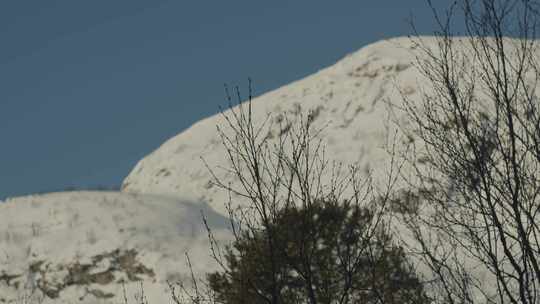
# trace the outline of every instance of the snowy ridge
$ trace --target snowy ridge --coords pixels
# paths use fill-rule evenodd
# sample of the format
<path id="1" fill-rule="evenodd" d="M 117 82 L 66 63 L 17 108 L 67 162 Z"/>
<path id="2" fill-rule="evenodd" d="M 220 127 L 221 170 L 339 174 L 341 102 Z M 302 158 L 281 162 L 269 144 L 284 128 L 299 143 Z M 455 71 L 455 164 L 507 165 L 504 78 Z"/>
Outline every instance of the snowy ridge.
<path id="1" fill-rule="evenodd" d="M 276 119 L 280 115 L 287 115 L 293 117 L 295 113 L 306 113 L 311 110 L 316 115 L 314 123 L 318 128 L 328 124 L 324 132 L 324 138 L 327 144 L 327 152 L 333 159 L 347 163 L 359 162 L 366 170 L 384 165 L 388 155 L 382 147 L 385 139 L 384 126 L 386 114 L 385 101 L 397 102 L 400 98 L 399 90 L 411 97 L 418 94 L 417 83 L 422 81 L 418 71 L 411 65 L 415 58 L 410 40 L 406 38 L 396 38 L 375 43 L 347 56 L 334 65 L 305 78 L 253 99 L 254 119 L 262 122 L 269 112 Z M 227 167 L 224 151 L 216 131 L 216 125 L 225 126 L 223 118 L 218 114 L 198 122 L 188 129 L 165 143 L 159 148 L 141 160 L 123 182 L 122 191 L 137 193 L 156 193 L 172 195 L 180 195 L 195 201 L 205 201 L 218 211 L 224 213 L 223 205 L 228 195 L 210 184 L 211 177 L 201 158 L 202 156 L 212 168 Z M 228 182 L 235 182 L 222 171 L 219 177 Z M 426 37 L 429 43 L 435 42 Z M 273 133 L 280 130 L 268 130 Z"/>
<path id="2" fill-rule="evenodd" d="M 205 228 L 201 224 L 201 210 L 205 214 L 220 239 L 228 235 L 227 220 L 203 205 L 157 196 L 128 194 L 109 192 L 67 192 L 23 197 L 11 199 L 0 205 L 0 303 L 10 303 L 23 292 L 22 285 L 26 290 L 37 289 L 47 295 L 51 303 L 96 303 L 96 300 L 118 302 L 121 298 L 121 283 L 126 282 L 129 294 L 139 292 L 138 280 L 144 281 L 145 293 L 154 304 L 169 300 L 165 280 L 178 280 L 188 274 L 184 254 L 187 250 L 198 259 L 194 266 L 197 273 L 215 268 L 209 255 Z"/>

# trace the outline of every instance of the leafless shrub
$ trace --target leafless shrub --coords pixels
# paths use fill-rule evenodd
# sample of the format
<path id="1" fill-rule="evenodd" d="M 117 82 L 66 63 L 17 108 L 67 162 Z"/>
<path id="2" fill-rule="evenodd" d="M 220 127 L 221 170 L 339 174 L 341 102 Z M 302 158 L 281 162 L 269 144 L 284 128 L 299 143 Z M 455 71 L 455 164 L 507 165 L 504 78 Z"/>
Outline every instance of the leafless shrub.
<path id="1" fill-rule="evenodd" d="M 354 164 L 348 166 L 328 160 L 320 129 L 313 127 L 313 112 L 304 117 L 299 112 L 291 118 L 276 112 L 278 119 L 268 116 L 256 122 L 252 111 L 251 84 L 248 101 L 221 113 L 225 123 L 217 128 L 228 159 L 228 167 L 216 169 L 206 164 L 213 177 L 212 184 L 230 193 L 227 209 L 234 238 L 233 245 L 222 247 L 214 237 L 208 223 L 204 220 L 211 244 L 211 253 L 221 270 L 215 273 L 220 278 L 242 281 L 241 288 L 251 297 L 240 300 L 256 303 L 349 303 L 357 301 L 367 295 L 374 295 L 367 303 L 376 303 L 382 299 L 398 299 L 391 294 L 385 294 L 390 281 L 384 281 L 387 276 L 380 276 L 370 284 L 361 284 L 357 281 L 361 272 L 376 274 L 367 265 L 374 265 L 389 257 L 378 253 L 394 247 L 384 240 L 388 226 L 383 216 L 395 176 L 391 173 L 383 191 L 375 187 L 369 175 L 364 177 L 364 171 Z M 321 207 L 321 202 L 333 202 L 339 206 L 350 206 L 354 210 L 368 210 L 369 216 L 363 216 L 358 232 L 337 231 L 338 235 L 348 233 L 355 236 L 345 245 L 337 240 L 325 244 L 332 247 L 325 250 L 336 257 L 326 261 L 334 265 L 326 268 L 316 264 L 322 260 L 316 255 L 322 252 L 320 240 L 321 227 L 308 224 L 318 222 L 313 216 Z M 184 282 L 170 286 L 176 303 L 230 303 L 231 299 L 216 295 L 214 275 L 200 281 L 192 275 L 191 285 L 189 289 Z M 264 279 L 256 278 L 255 272 L 245 271 L 238 272 L 235 262 L 249 263 L 254 256 L 253 267 L 263 266 Z M 295 214 L 301 218 L 298 227 L 282 227 L 285 215 Z M 240 244 L 264 247 L 264 254 L 250 255 Z M 411 303 L 412 299 L 422 299 L 421 290 L 416 298 L 407 292 L 400 294 L 400 302 Z M 297 287 L 283 277 L 290 275 L 289 271 L 295 272 Z M 295 246 L 301 251 L 292 258 L 285 252 Z M 234 177 L 235 183 L 227 182 L 218 170 L 224 170 L 226 175 Z M 276 132 L 276 136 L 266 136 L 273 129 L 288 131 Z M 333 269 L 331 273 L 315 273 L 323 269 Z M 291 292 L 294 288 L 298 293 L 291 299 Z M 243 100 L 237 88 L 238 101 Z M 227 92 L 228 100 L 232 106 L 232 99 Z M 397 290 L 405 290 L 409 287 L 402 286 Z M 376 249 L 374 244 L 385 244 Z M 295 233 L 285 233 L 292 229 Z M 371 257 L 370 263 L 365 261 Z"/>
<path id="2" fill-rule="evenodd" d="M 538 1 L 516 0 L 461 0 L 455 2 L 443 17 L 434 10 L 439 26 L 434 47 L 417 35 L 411 39 L 419 53 L 417 67 L 427 79 L 430 90 L 426 90 L 420 103 L 412 100 L 403 94 L 404 105 L 402 109 L 413 122 L 413 126 L 402 131 L 419 139 L 408 143 L 403 155 L 410 166 L 409 171 L 402 171 L 404 179 L 413 189 L 424 190 L 421 215 L 401 216 L 413 242 L 408 244 L 432 276 L 431 287 L 437 303 L 540 303 L 540 226 L 540 114 L 537 87 L 539 71 L 537 46 L 538 12 Z M 467 37 L 453 37 L 452 22 L 457 13 L 464 18 Z"/>

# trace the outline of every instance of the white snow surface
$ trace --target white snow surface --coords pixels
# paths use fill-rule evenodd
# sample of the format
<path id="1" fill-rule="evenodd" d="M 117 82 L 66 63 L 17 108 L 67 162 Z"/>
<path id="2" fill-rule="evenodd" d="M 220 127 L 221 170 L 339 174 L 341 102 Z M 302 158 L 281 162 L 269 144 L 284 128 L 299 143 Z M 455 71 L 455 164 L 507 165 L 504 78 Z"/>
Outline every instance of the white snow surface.
<path id="1" fill-rule="evenodd" d="M 262 123 L 270 114 L 270 119 L 275 121 L 285 114 L 291 121 L 299 113 L 315 112 L 314 129 L 325 128 L 321 135 L 326 145 L 327 158 L 346 164 L 358 164 L 367 172 L 371 169 L 376 183 L 382 182 L 389 169 L 390 156 L 384 146 L 391 137 L 387 128 L 394 126 L 388 118 L 388 104 L 402 106 L 404 97 L 413 102 L 421 101 L 423 97 L 434 93 L 431 84 L 419 70 L 417 64 L 426 56 L 409 38 L 401 37 L 376 42 L 348 55 L 335 64 L 307 77 L 253 99 L 252 104 L 254 121 Z M 175 196 L 180 195 L 191 200 L 205 202 L 219 213 L 226 215 L 225 204 L 229 199 L 228 192 L 212 185 L 212 176 L 203 163 L 203 158 L 223 184 L 235 185 L 236 178 L 220 168 L 231 168 L 217 130 L 216 125 L 228 132 L 226 122 L 222 115 L 218 114 L 202 120 L 178 135 L 172 138 L 139 162 L 123 182 L 122 191 L 129 193 L 157 193 Z M 483 291 L 493 291 L 496 283 L 488 278 L 489 272 L 464 253 L 464 262 L 482 284 Z M 438 42 L 435 37 L 419 37 L 421 44 L 437 53 Z M 467 38 L 458 37 L 454 40 L 456 48 L 462 48 L 463 54 L 472 54 Z M 395 228 L 403 241 L 414 247 L 414 241 L 400 231 L 407 231 L 397 223 Z M 402 126 L 407 126 L 408 120 L 404 112 L 397 112 L 393 118 L 398 120 Z M 242 203 L 242 198 L 233 196 L 233 203 Z M 268 129 L 269 134 L 276 135 L 280 129 Z M 508 38 L 504 43 L 514 44 L 518 41 Z M 417 268 L 421 273 L 429 276 L 427 269 Z M 421 142 L 416 142 L 417 152 L 422 150 Z M 480 102 L 484 93 L 477 91 Z M 247 96 L 245 87 L 242 92 Z M 276 141 L 279 136 L 272 136 Z M 478 300 L 483 297 L 478 293 Z"/>

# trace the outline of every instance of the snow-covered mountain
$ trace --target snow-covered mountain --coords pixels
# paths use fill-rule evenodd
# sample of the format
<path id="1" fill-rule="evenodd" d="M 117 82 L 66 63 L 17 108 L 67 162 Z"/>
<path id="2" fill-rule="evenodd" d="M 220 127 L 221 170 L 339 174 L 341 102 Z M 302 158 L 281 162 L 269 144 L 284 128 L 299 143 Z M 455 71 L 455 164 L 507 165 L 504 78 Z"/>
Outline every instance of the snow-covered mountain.
<path id="1" fill-rule="evenodd" d="M 139 280 L 143 281 L 145 294 L 151 304 L 169 301 L 166 281 L 186 277 L 187 271 L 184 252 L 188 250 L 194 258 L 195 271 L 200 273 L 214 269 L 209 253 L 206 233 L 201 223 L 201 209 L 208 216 L 218 238 L 226 240 L 230 235 L 224 211 L 227 193 L 210 184 L 211 177 L 201 158 L 202 156 L 211 167 L 227 166 L 224 151 L 216 131 L 216 124 L 224 125 L 222 117 L 218 114 L 201 121 L 164 144 L 139 162 L 123 182 L 122 192 L 72 192 L 30 196 L 10 199 L 0 205 L 0 303 L 12 303 L 33 289 L 45 294 L 46 303 L 117 303 L 122 301 L 122 282 L 126 283 L 128 297 L 140 291 Z M 268 113 L 292 117 L 301 112 L 313 111 L 317 127 L 328 124 L 324 132 L 328 153 L 333 159 L 347 163 L 358 161 L 367 169 L 382 166 L 387 155 L 381 147 L 384 141 L 385 100 L 398 101 L 398 85 L 403 93 L 413 97 L 418 94 L 417 85 L 420 75 L 412 65 L 414 55 L 410 41 L 405 37 L 373 43 L 313 75 L 253 99 L 254 118 L 262 121 Z M 218 169 L 217 174 L 226 181 L 235 181 Z"/>
<path id="2" fill-rule="evenodd" d="M 252 102 L 254 119 L 262 122 L 270 112 L 274 119 L 279 119 L 281 115 L 287 115 L 293 118 L 295 114 L 313 111 L 315 119 L 314 124 L 316 129 L 325 125 L 324 138 L 327 145 L 327 153 L 332 159 L 348 163 L 359 162 L 367 169 L 383 166 L 388 156 L 382 146 L 385 140 L 385 125 L 387 113 L 384 101 L 401 102 L 400 92 L 414 98 L 418 93 L 417 84 L 422 81 L 419 72 L 412 64 L 415 59 L 413 46 L 409 38 L 396 38 L 375 43 L 347 56 L 335 64 L 301 80 L 297 81 L 256 98 Z M 226 128 L 224 118 L 218 114 L 200 121 L 185 131 L 169 140 L 152 153 L 140 161 L 123 182 L 122 191 L 136 193 L 155 193 L 173 195 L 181 195 L 195 201 L 206 201 L 219 212 L 224 212 L 223 203 L 227 198 L 227 193 L 216 187 L 212 187 L 210 174 L 203 164 L 201 157 L 213 168 L 229 167 L 216 128 L 216 124 Z M 230 182 L 234 183 L 234 179 L 223 170 L 217 169 L 216 173 L 226 184 Z M 436 42 L 431 38 L 424 38 L 427 44 Z M 280 132 L 280 130 L 270 130 L 270 132 Z"/>
<path id="3" fill-rule="evenodd" d="M 0 205 L 0 303 L 12 303 L 32 289 L 43 292 L 50 303 L 122 303 L 122 282 L 126 282 L 127 294 L 139 292 L 139 281 L 143 281 L 145 293 L 150 303 L 170 302 L 166 281 L 187 277 L 187 271 L 184 252 L 190 251 L 196 272 L 200 273 L 215 269 L 209 254 L 206 232 L 201 223 L 201 209 L 208 218 L 217 237 L 224 240 L 230 237 L 224 207 L 228 194 L 211 184 L 211 176 L 200 157 L 213 168 L 227 167 L 227 161 L 215 125 L 225 126 L 220 114 L 205 119 L 168 141 L 138 163 L 124 181 L 121 192 L 72 192 L 30 196 L 10 199 Z M 315 125 L 319 127 L 326 125 L 323 134 L 327 147 L 327 153 L 332 159 L 346 163 L 359 162 L 364 168 L 384 172 L 388 155 L 382 147 L 385 141 L 386 102 L 399 103 L 402 99 L 401 93 L 413 99 L 421 95 L 420 85 L 424 80 L 413 64 L 416 55 L 414 47 L 408 38 L 396 38 L 375 43 L 347 56 L 335 64 L 303 79 L 253 99 L 254 118 L 262 122 L 270 112 L 273 120 L 285 115 L 292 117 L 301 112 L 312 111 Z M 226 182 L 234 183 L 234 179 L 221 170 L 216 169 L 217 175 Z M 429 45 L 436 42 L 427 36 L 423 41 Z M 272 129 L 267 132 L 282 132 Z"/>

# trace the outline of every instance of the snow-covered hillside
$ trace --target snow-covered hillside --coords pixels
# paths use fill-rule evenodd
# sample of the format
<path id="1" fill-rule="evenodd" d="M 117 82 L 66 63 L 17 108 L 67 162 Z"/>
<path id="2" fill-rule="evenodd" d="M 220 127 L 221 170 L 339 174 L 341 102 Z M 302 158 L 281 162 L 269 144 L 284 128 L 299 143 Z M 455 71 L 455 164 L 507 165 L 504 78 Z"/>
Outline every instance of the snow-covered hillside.
<path id="1" fill-rule="evenodd" d="M 359 161 L 366 169 L 382 166 L 388 157 L 382 146 L 385 139 L 384 126 L 386 115 L 385 101 L 400 102 L 399 89 L 404 94 L 414 98 L 418 93 L 418 81 L 421 81 L 419 72 L 412 64 L 414 60 L 414 51 L 409 38 L 396 38 L 375 43 L 347 56 L 334 65 L 304 79 L 300 80 L 253 99 L 253 110 L 255 119 L 262 122 L 270 112 L 277 120 L 281 114 L 293 117 L 295 113 L 314 111 L 316 117 L 314 124 L 319 127 L 327 124 L 324 134 L 328 154 L 333 159 L 347 163 Z M 201 158 L 202 156 L 212 168 L 228 167 L 224 152 L 216 130 L 216 125 L 225 126 L 223 118 L 218 114 L 196 123 L 192 127 L 166 142 L 158 149 L 140 161 L 123 182 L 123 191 L 137 193 L 157 193 L 187 197 L 193 200 L 206 202 L 220 212 L 224 212 L 223 204 L 227 198 L 227 193 L 211 185 L 211 177 Z M 218 176 L 227 183 L 235 181 L 223 171 L 217 170 Z M 434 43 L 433 38 L 426 38 L 426 43 Z"/>
<path id="2" fill-rule="evenodd" d="M 163 303 L 170 300 L 166 280 L 176 281 L 185 277 L 188 273 L 184 254 L 187 250 L 196 260 L 193 265 L 196 272 L 211 270 L 215 267 L 209 255 L 206 231 L 201 222 L 201 210 L 206 215 L 218 238 L 228 235 L 226 219 L 205 206 L 162 196 L 101 192 L 67 192 L 14 198 L 0 205 L 0 303 L 11 303 L 35 288 L 47 295 L 45 303 L 119 303 L 123 299 L 121 283 L 125 282 L 129 299 L 140 291 L 139 280 L 143 281 L 145 294 L 152 303 Z"/>
<path id="3" fill-rule="evenodd" d="M 0 303 L 9 303 L 33 288 L 47 294 L 47 299 L 55 303 L 120 303 L 121 282 L 127 282 L 128 294 L 139 291 L 137 280 L 142 279 L 150 303 L 169 301 L 166 282 L 187 276 L 184 252 L 189 250 L 194 258 L 194 266 L 198 272 L 211 270 L 214 266 L 209 256 L 207 236 L 201 224 L 200 210 L 207 214 L 219 238 L 226 239 L 230 235 L 223 215 L 227 194 L 210 185 L 210 175 L 199 157 L 203 156 L 210 166 L 227 166 L 215 125 L 222 123 L 222 118 L 218 115 L 200 121 L 172 139 L 147 157 L 141 160 L 125 180 L 122 193 L 104 192 L 77 192 L 37 195 L 10 199 L 0 205 Z M 330 124 L 325 133 L 329 155 L 344 162 L 361 161 L 366 167 L 379 165 L 387 156 L 381 147 L 384 135 L 385 99 L 397 97 L 396 81 L 409 96 L 416 94 L 418 72 L 410 65 L 413 58 L 409 40 L 401 38 L 376 43 L 346 57 L 335 65 L 306 78 L 259 97 L 253 101 L 255 118 L 261 120 L 269 113 L 293 117 L 297 113 L 313 110 L 316 114 L 315 125 Z M 218 171 L 221 177 L 230 178 Z"/>
<path id="4" fill-rule="evenodd" d="M 191 252 L 196 273 L 201 273 L 215 268 L 210 256 L 206 232 L 201 224 L 201 210 L 206 214 L 219 240 L 230 238 L 224 205 L 229 195 L 211 184 L 211 176 L 201 157 L 212 167 L 224 183 L 235 183 L 234 178 L 218 168 L 228 166 L 225 152 L 216 129 L 216 125 L 225 126 L 222 116 L 216 115 L 199 122 L 167 142 L 139 162 L 123 182 L 122 192 L 72 192 L 30 196 L 10 199 L 0 205 L 0 303 L 11 303 L 30 289 L 36 289 L 46 293 L 49 303 L 120 303 L 122 294 L 121 284 L 126 281 L 128 294 L 140 291 L 138 281 L 142 280 L 149 303 L 170 303 L 166 280 L 176 280 L 188 276 L 184 255 L 185 250 Z M 424 80 L 413 64 L 418 53 L 408 38 L 396 38 L 375 43 L 345 57 L 334 65 L 303 79 L 253 99 L 254 119 L 262 122 L 270 113 L 275 121 L 286 115 L 292 119 L 297 114 L 312 111 L 313 123 L 317 128 L 327 125 L 322 134 L 329 158 L 346 163 L 359 162 L 366 170 L 371 169 L 382 175 L 389 157 L 382 147 L 386 139 L 385 124 L 387 116 L 386 102 L 400 104 L 403 94 L 414 100 L 420 97 Z M 435 45 L 435 39 L 424 36 L 424 44 Z M 284 130 L 270 129 L 268 135 L 274 135 Z"/>
<path id="5" fill-rule="evenodd" d="M 229 237 L 226 220 L 223 216 L 227 194 L 211 185 L 209 173 L 200 158 L 204 157 L 211 167 L 227 165 L 215 126 L 223 122 L 221 116 L 217 115 L 201 121 L 172 139 L 139 162 L 123 183 L 123 192 L 75 192 L 38 195 L 10 199 L 0 205 L 0 304 L 11 302 L 33 288 L 42 290 L 53 303 L 84 302 L 119 303 L 122 281 L 127 283 L 128 293 L 140 291 L 136 281 L 142 279 L 150 303 L 161 303 L 169 300 L 165 280 L 187 276 L 184 252 L 189 250 L 194 258 L 194 266 L 199 273 L 215 268 L 209 256 L 207 237 L 201 223 L 200 209 L 207 214 L 219 238 L 225 239 Z M 346 162 L 360 161 L 366 168 L 381 165 L 387 156 L 381 147 L 384 137 L 385 99 L 397 98 L 396 82 L 405 94 L 417 95 L 418 73 L 412 65 L 413 56 L 410 41 L 404 37 L 375 43 L 347 56 L 336 64 L 317 73 L 254 99 L 254 117 L 262 121 L 268 113 L 292 117 L 301 112 L 314 111 L 316 125 L 330 124 L 325 130 L 328 153 L 335 159 Z M 226 180 L 232 180 L 218 170 L 218 174 Z"/>

